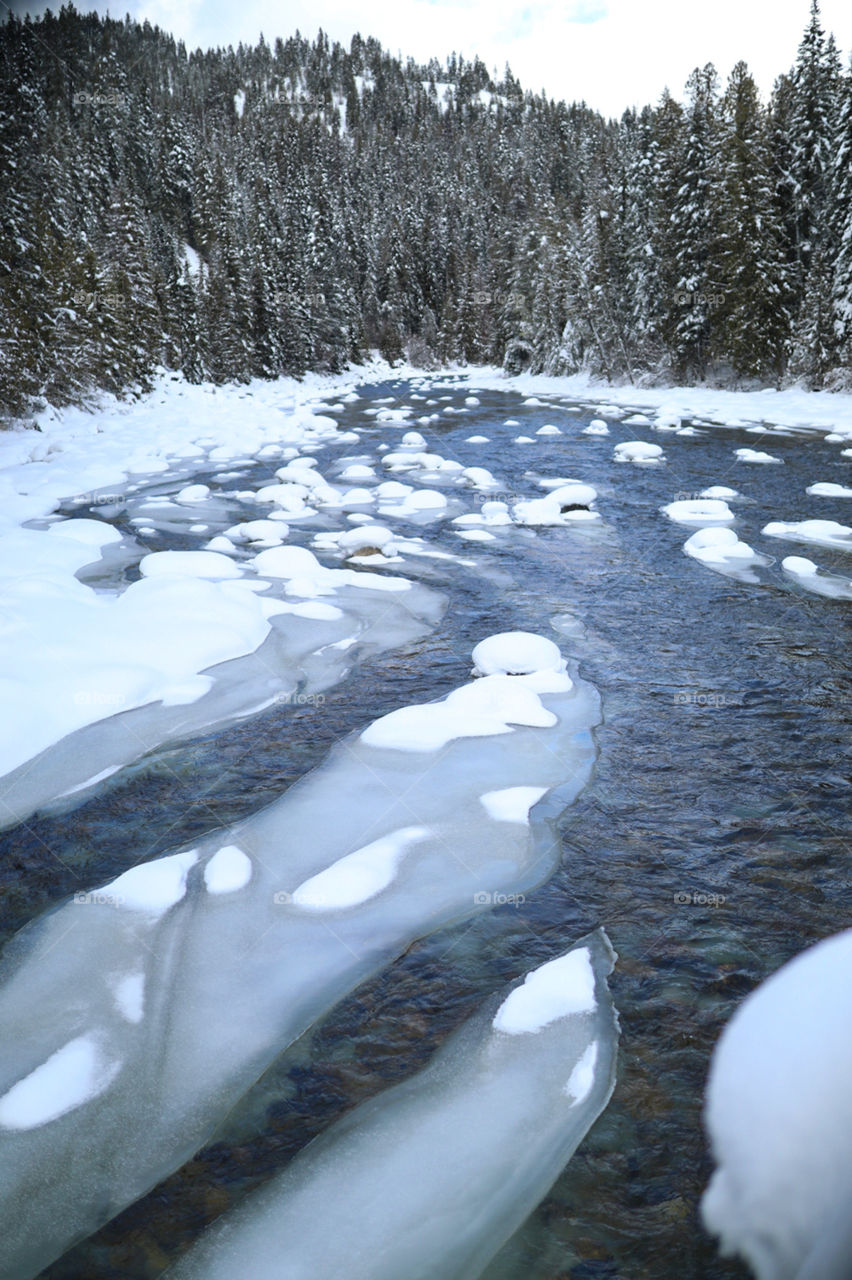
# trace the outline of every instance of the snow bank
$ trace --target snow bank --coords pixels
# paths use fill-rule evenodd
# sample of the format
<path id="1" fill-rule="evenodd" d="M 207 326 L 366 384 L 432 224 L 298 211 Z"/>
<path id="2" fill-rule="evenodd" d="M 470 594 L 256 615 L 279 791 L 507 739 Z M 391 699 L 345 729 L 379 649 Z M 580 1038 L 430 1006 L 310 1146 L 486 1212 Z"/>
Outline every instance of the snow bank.
<path id="1" fill-rule="evenodd" d="M 495 1008 L 496 996 L 455 1033 L 421 1073 L 356 1108 L 297 1155 L 287 1169 L 208 1230 L 173 1272 L 180 1279 L 230 1280 L 250 1274 L 257 1280 L 306 1280 L 343 1274 L 355 1280 L 477 1276 L 542 1199 L 610 1098 L 614 1084 L 618 1023 L 605 982 L 615 958 L 605 934 L 599 930 L 576 948 L 536 969 Z"/>
<path id="2" fill-rule="evenodd" d="M 16 727 L 0 744 L 0 776 L 6 775 L 70 733 L 107 717 L 153 702 L 174 705 L 194 701 L 208 691 L 211 682 L 200 674 L 209 667 L 255 651 L 269 634 L 270 626 L 263 603 L 221 579 L 240 576 L 240 570 L 226 557 L 213 552 L 155 553 L 142 559 L 143 578 L 117 596 L 93 590 L 76 579 L 74 571 L 93 560 L 92 541 L 56 535 L 57 524 L 50 533 L 24 530 L 0 538 L 0 585 L 7 614 L 0 642 L 0 721 Z"/>
<path id="3" fill-rule="evenodd" d="M 724 1030 L 714 1052 L 707 1091 L 705 1119 L 717 1168 L 700 1205 L 706 1227 L 721 1238 L 722 1251 L 744 1256 L 760 1280 L 842 1280 L 852 1272 L 852 1236 L 849 1225 L 849 1205 L 852 1194 L 852 1087 L 848 1068 L 852 1051 L 852 988 L 848 982 L 852 959 L 852 931 L 846 931 L 801 953 L 764 982 L 744 1001 Z"/>

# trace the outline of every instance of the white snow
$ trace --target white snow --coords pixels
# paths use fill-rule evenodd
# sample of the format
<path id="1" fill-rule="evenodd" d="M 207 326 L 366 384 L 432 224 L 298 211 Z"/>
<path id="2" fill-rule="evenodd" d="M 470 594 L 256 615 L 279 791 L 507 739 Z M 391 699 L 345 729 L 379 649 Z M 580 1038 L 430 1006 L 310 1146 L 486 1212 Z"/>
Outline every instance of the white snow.
<path id="1" fill-rule="evenodd" d="M 572 1105 L 578 1105 L 586 1099 L 594 1086 L 595 1072 L 598 1056 L 598 1041 L 592 1041 L 573 1069 L 564 1090 L 566 1094 L 572 1101 Z"/>
<path id="2" fill-rule="evenodd" d="M 493 1020 L 495 1029 L 509 1035 L 536 1033 L 553 1021 L 573 1014 L 591 1012 L 595 1009 L 595 980 L 588 948 L 581 948 L 545 964 L 527 975 L 523 984 L 515 989 L 500 1006 Z"/>
<path id="3" fill-rule="evenodd" d="M 13 1130 L 29 1130 L 45 1124 L 73 1110 L 102 1093 L 119 1072 L 121 1064 L 107 1055 L 97 1037 L 92 1033 L 76 1037 L 68 1042 L 0 1097 L 0 1127 Z"/>
<path id="4" fill-rule="evenodd" d="M 795 580 L 800 586 L 814 594 L 833 599 L 852 600 L 852 579 L 846 578 L 840 575 L 822 574 L 815 562 L 801 557 L 791 556 L 783 559 L 781 563 L 782 570 Z"/>
<path id="5" fill-rule="evenodd" d="M 852 931 L 847 931 L 814 945 L 784 965 L 745 999 L 726 1026 L 714 1051 L 707 1090 L 705 1119 L 717 1168 L 700 1205 L 706 1228 L 720 1236 L 723 1250 L 743 1254 L 760 1280 L 786 1280 L 797 1276 L 846 1277 L 849 1265 L 848 1251 L 833 1255 L 833 1243 L 848 1243 L 849 1200 L 852 1183 L 849 1155 L 852 1144 L 852 1091 L 849 1068 L 852 1051 Z M 834 1257 L 834 1266 L 817 1265 L 818 1259 Z"/>
<path id="6" fill-rule="evenodd" d="M 607 424 L 603 419 L 594 419 L 582 430 L 581 434 L 592 436 L 608 436 L 610 432 Z"/>
<path id="7" fill-rule="evenodd" d="M 428 827 L 414 826 L 394 831 L 339 859 L 323 871 L 300 884 L 291 895 L 294 906 L 311 911 L 339 910 L 358 905 L 374 897 L 385 889 L 394 879 L 400 862 L 411 846 L 430 837 L 432 833 Z"/>
<path id="8" fill-rule="evenodd" d="M 553 489 L 543 498 L 520 501 L 513 506 L 513 517 L 518 524 L 529 526 L 555 526 L 596 521 L 600 519 L 599 513 L 593 509 L 598 494 L 592 486 L 576 481 L 569 481 Z"/>
<path id="9" fill-rule="evenodd" d="M 144 1012 L 145 977 L 143 970 L 123 976 L 115 982 L 113 988 L 116 1004 L 123 1017 L 132 1024 L 138 1024 L 142 1019 Z"/>
<path id="10" fill-rule="evenodd" d="M 614 460 L 622 462 L 644 463 L 661 461 L 664 457 L 662 447 L 656 444 L 640 441 L 630 441 L 617 444 L 614 450 Z"/>
<path id="11" fill-rule="evenodd" d="M 208 486 L 203 484 L 193 484 L 183 488 L 176 494 L 176 501 L 181 503 L 194 504 L 205 500 L 210 497 L 211 492 Z"/>
<path id="12" fill-rule="evenodd" d="M 157 919 L 185 896 L 188 873 L 198 860 L 198 851 L 193 849 L 134 866 L 97 891 L 119 908 L 142 912 Z"/>
<path id="13" fill-rule="evenodd" d="M 661 511 L 667 515 L 673 522 L 688 526 L 706 527 L 732 523 L 736 517 L 723 499 L 704 498 L 689 500 L 677 500 L 662 507 Z"/>
<path id="14" fill-rule="evenodd" d="M 517 631 L 495 634 L 478 643 L 473 649 L 472 656 L 474 665 L 472 674 L 476 676 L 507 675 L 525 675 L 537 672 L 565 672 L 565 663 L 559 649 L 553 641 L 533 633 Z"/>
<path id="15" fill-rule="evenodd" d="M 383 526 L 365 524 L 345 531 L 337 537 L 337 545 L 349 556 L 358 556 L 367 548 L 377 548 L 380 552 L 385 553 L 389 551 L 394 540 L 392 531 Z"/>
<path id="16" fill-rule="evenodd" d="M 307 548 L 292 546 L 284 546 L 266 549 L 255 556 L 254 565 L 259 575 L 286 580 L 286 594 L 309 598 L 326 595 L 346 586 L 353 586 L 388 592 L 397 592 L 409 590 L 412 584 L 406 579 L 347 569 L 328 569 L 321 565 L 314 554 Z"/>
<path id="17" fill-rule="evenodd" d="M 840 484 L 832 482 L 817 482 L 806 488 L 807 495 L 840 498 L 848 498 L 852 497 L 852 487 L 844 486 Z"/>
<path id="18" fill-rule="evenodd" d="M 139 564 L 140 571 L 145 578 L 164 575 L 217 580 L 241 577 L 240 567 L 226 556 L 214 551 L 169 551 L 151 553 L 143 557 Z"/>
<path id="19" fill-rule="evenodd" d="M 487 792 L 480 796 L 480 800 L 492 820 L 528 824 L 530 810 L 546 792 L 547 788 L 528 786 L 518 786 Z"/>
<path id="20" fill-rule="evenodd" d="M 238 846 L 229 845 L 221 847 L 206 864 L 204 868 L 204 880 L 207 891 L 214 895 L 227 894 L 243 889 L 252 878 L 253 868 L 251 860 Z"/>
<path id="21" fill-rule="evenodd" d="M 723 485 L 713 485 L 701 491 L 700 498 L 707 499 L 730 500 L 740 496 L 737 490 Z"/>
<path id="22" fill-rule="evenodd" d="M 762 533 L 767 536 L 791 540 L 841 550 L 852 551 L 852 528 L 834 521 L 813 519 L 796 522 L 771 522 L 764 527 Z"/>
<path id="23" fill-rule="evenodd" d="M 99 548 L 122 541 L 122 534 L 111 525 L 99 520 L 79 518 L 70 518 L 51 525 L 45 532 L 56 537 L 67 538 L 93 548 Z"/>
<path id="24" fill-rule="evenodd" d="M 745 447 L 735 449 L 735 455 L 739 461 L 744 462 L 758 464 L 780 464 L 783 460 L 766 452 L 760 451 Z"/>
<path id="25" fill-rule="evenodd" d="M 394 711 L 374 722 L 361 734 L 361 741 L 372 747 L 415 752 L 433 752 L 441 749 L 454 739 L 498 735 L 512 732 L 511 726 L 549 727 L 557 723 L 557 717 L 545 708 L 534 691 L 508 676 L 490 675 L 455 690 L 440 702 L 410 706 Z"/>
<path id="26" fill-rule="evenodd" d="M 685 553 L 711 569 L 742 581 L 751 582 L 757 581 L 754 568 L 772 563 L 771 558 L 758 554 L 730 528 L 712 526 L 700 529 L 685 542 L 683 549 Z"/>

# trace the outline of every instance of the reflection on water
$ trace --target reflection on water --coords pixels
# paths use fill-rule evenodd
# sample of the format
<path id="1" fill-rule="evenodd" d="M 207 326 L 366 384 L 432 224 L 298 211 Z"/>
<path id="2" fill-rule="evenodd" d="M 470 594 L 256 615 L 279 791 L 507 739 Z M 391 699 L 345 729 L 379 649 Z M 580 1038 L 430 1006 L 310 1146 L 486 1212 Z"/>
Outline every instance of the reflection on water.
<path id="1" fill-rule="evenodd" d="M 535 539 L 514 530 L 482 553 L 437 524 L 427 535 L 441 548 L 504 569 L 508 578 L 455 568 L 447 579 L 450 607 L 435 635 L 358 669 L 318 707 L 276 708 L 244 724 L 162 753 L 124 773 L 108 793 L 63 818 L 35 821 L 2 837 L 2 923 L 9 931 L 52 900 L 119 873 L 130 850 L 162 851 L 265 805 L 322 757 L 338 737 L 400 704 L 439 696 L 468 676 L 472 644 L 497 630 L 523 628 L 554 635 L 603 695 L 605 715 L 596 777 L 562 820 L 564 864 L 521 908 L 506 907 L 417 943 L 392 968 L 361 989 L 267 1072 L 207 1148 L 172 1178 L 44 1273 L 53 1280 L 157 1277 L 205 1224 L 282 1165 L 342 1112 L 416 1069 L 483 997 L 601 923 L 621 956 L 611 983 L 623 1026 L 618 1084 L 613 1101 L 543 1205 L 488 1269 L 487 1280 L 652 1280 L 744 1276 L 738 1264 L 721 1260 L 697 1223 L 696 1205 L 710 1168 L 699 1117 L 709 1055 L 725 1019 L 758 981 L 806 945 L 848 925 L 850 893 L 841 840 L 850 784 L 841 771 L 848 688 L 844 667 L 843 604 L 799 594 L 773 565 L 754 586 L 729 581 L 685 557 L 680 548 L 688 533 L 658 514 L 658 506 L 711 484 L 732 484 L 749 498 L 735 504 L 738 536 L 769 555 L 788 554 L 759 536 L 770 518 L 845 518 L 835 501 L 804 499 L 806 485 L 835 476 L 836 450 L 795 437 L 772 439 L 783 468 L 735 464 L 732 451 L 755 437 L 731 430 L 694 438 L 662 437 L 668 464 L 643 468 L 611 462 L 613 444 L 651 431 L 613 423 L 610 439 L 577 436 L 596 411 L 567 415 L 554 406 L 525 406 L 517 395 L 479 392 L 479 408 L 422 429 L 435 449 L 468 465 L 488 465 L 518 497 L 539 494 L 526 469 L 591 481 L 599 487 L 604 528 L 541 530 Z M 340 455 L 398 443 L 399 431 L 374 422 L 357 403 L 340 416 L 341 426 L 365 428 L 361 445 L 339 447 Z M 570 433 L 521 447 L 512 441 L 549 421 Z M 822 567 L 841 572 L 843 556 L 817 552 Z M 406 389 L 374 387 L 359 405 Z M 475 431 L 490 436 L 489 446 L 465 443 Z M 257 466 L 244 484 L 270 474 Z M 509 415 L 522 427 L 500 426 Z"/>

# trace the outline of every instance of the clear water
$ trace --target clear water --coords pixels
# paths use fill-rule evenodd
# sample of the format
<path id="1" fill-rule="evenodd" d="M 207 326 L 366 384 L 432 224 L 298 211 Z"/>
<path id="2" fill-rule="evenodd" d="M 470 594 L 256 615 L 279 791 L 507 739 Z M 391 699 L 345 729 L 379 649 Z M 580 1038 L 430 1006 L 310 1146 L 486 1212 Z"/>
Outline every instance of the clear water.
<path id="1" fill-rule="evenodd" d="M 714 430 L 690 439 L 613 422 L 609 439 L 578 435 L 597 410 L 525 405 L 517 394 L 480 392 L 481 406 L 420 429 L 443 455 L 490 468 L 519 498 L 541 494 L 526 471 L 588 480 L 599 488 L 604 527 L 517 532 L 487 548 L 461 543 L 442 522 L 427 527 L 430 542 L 501 572 L 456 569 L 449 580 L 450 607 L 434 636 L 356 669 L 319 707 L 275 708 L 235 727 L 156 754 L 124 773 L 100 796 L 62 818 L 34 820 L 0 836 L 0 922 L 5 936 L 74 888 L 113 877 L 144 848 L 152 856 L 258 809 L 319 761 L 338 737 L 401 704 L 437 697 L 468 677 L 472 644 L 497 630 L 524 628 L 554 636 L 602 693 L 605 715 L 596 777 L 563 819 L 563 866 L 520 909 L 509 906 L 421 941 L 273 1065 L 207 1148 L 173 1177 L 45 1271 L 50 1280 L 158 1277 L 207 1223 L 274 1172 L 342 1112 L 416 1070 L 483 997 L 602 923 L 620 956 L 612 984 L 623 1027 L 617 1089 L 610 1105 L 540 1209 L 491 1264 L 487 1280 L 678 1280 L 745 1276 L 739 1264 L 721 1259 L 697 1220 L 697 1203 L 710 1169 L 701 1123 L 701 1101 L 710 1053 L 724 1023 L 748 990 L 803 947 L 848 925 L 851 894 L 844 838 L 849 807 L 847 605 L 803 594 L 773 565 L 751 586 L 715 574 L 680 552 L 689 531 L 659 515 L 658 506 L 712 484 L 729 484 L 749 496 L 736 504 L 739 536 L 767 555 L 807 554 L 828 571 L 849 573 L 844 555 L 760 537 L 766 521 L 817 516 L 849 522 L 843 501 L 805 497 L 808 483 L 842 478 L 838 449 L 797 435 L 756 444 L 785 459 L 784 467 L 737 465 L 732 451 L 757 439 L 741 430 Z M 396 446 L 401 432 L 362 416 L 372 400 L 391 395 L 408 404 L 409 386 L 377 385 L 339 416 L 341 427 L 365 429 L 361 442 L 323 451 L 322 459 Z M 667 465 L 640 468 L 611 461 L 614 443 L 634 437 L 663 443 Z M 524 446 L 512 441 L 549 421 L 567 433 Z M 467 391 L 442 378 L 441 394 L 460 407 Z M 252 468 L 242 485 L 271 477 L 273 463 Z M 171 535 L 157 545 L 184 547 L 198 542 Z M 473 433 L 490 436 L 490 445 L 466 444 Z"/>

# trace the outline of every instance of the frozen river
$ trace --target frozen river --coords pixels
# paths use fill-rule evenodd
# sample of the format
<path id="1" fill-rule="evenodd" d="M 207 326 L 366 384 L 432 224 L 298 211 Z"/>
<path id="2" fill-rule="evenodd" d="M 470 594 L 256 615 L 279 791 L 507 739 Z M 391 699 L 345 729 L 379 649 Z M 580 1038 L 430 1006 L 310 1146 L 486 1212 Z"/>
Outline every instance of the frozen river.
<path id="1" fill-rule="evenodd" d="M 278 619 L 263 666 L 223 653 L 220 681 L 202 697 L 123 712 L 121 730 L 93 720 L 14 775 L 5 795 L 14 818 L 0 837 L 0 916 L 4 939 L 71 895 L 109 885 L 129 866 L 176 850 L 230 844 L 220 833 L 248 830 L 275 844 L 272 820 L 257 814 L 323 761 L 341 740 L 397 709 L 440 699 L 469 681 L 473 646 L 493 634 L 522 630 L 556 641 L 575 679 L 571 729 L 593 735 L 560 748 L 561 773 L 541 774 L 539 791 L 557 786 L 547 817 L 557 826 L 560 856 L 505 879 L 483 870 L 481 890 L 492 899 L 466 911 L 447 905 L 390 937 L 338 1003 L 278 1057 L 271 1049 L 202 1149 L 161 1183 L 43 1271 L 52 1279 L 160 1276 L 215 1218 L 272 1176 L 347 1110 L 417 1072 L 465 1019 L 515 978 L 603 926 L 619 958 L 608 983 L 622 1028 L 614 1097 L 544 1201 L 483 1271 L 488 1280 L 651 1280 L 745 1276 L 739 1264 L 721 1259 L 696 1217 L 711 1168 L 701 1124 L 702 1097 L 712 1045 L 741 998 L 794 953 L 849 924 L 850 890 L 843 838 L 848 802 L 848 606 L 842 598 L 852 562 L 843 528 L 852 512 L 850 497 L 809 487 L 846 484 L 850 466 L 838 447 L 812 435 L 632 418 L 627 409 L 471 387 L 469 378 L 425 377 L 359 388 L 359 397 L 332 405 L 338 433 L 315 443 L 316 470 L 342 501 L 307 485 L 306 514 L 262 491 L 300 477 L 287 456 L 188 462 L 122 490 L 63 505 L 63 517 L 104 521 L 122 536 L 97 569 L 81 570 L 83 581 L 112 593 L 139 581 L 142 554 L 198 551 L 230 530 L 230 559 L 288 587 L 281 601 L 317 600 L 342 611 L 347 626 L 316 610 L 304 643 Z M 407 579 L 409 594 L 333 581 L 325 594 L 275 570 L 281 546 L 311 548 L 322 566 Z M 733 530 L 754 556 L 684 555 L 684 543 L 705 526 Z M 317 841 L 349 819 L 334 812 L 334 778 L 312 806 Z M 474 737 L 453 779 L 492 765 Z M 391 530 L 397 543 L 356 545 L 349 535 L 362 526 Z M 275 512 L 289 525 L 282 545 L 273 528 L 234 532 Z M 493 758 L 505 789 L 521 764 Z M 479 836 L 469 821 L 456 837 L 473 849 Z M 657 446 L 663 456 L 644 460 L 631 442 Z M 235 985 L 226 999 L 252 1001 L 251 989 Z M 435 792 L 436 813 L 453 782 Z M 38 1006 L 27 1015 L 41 1035 Z"/>

